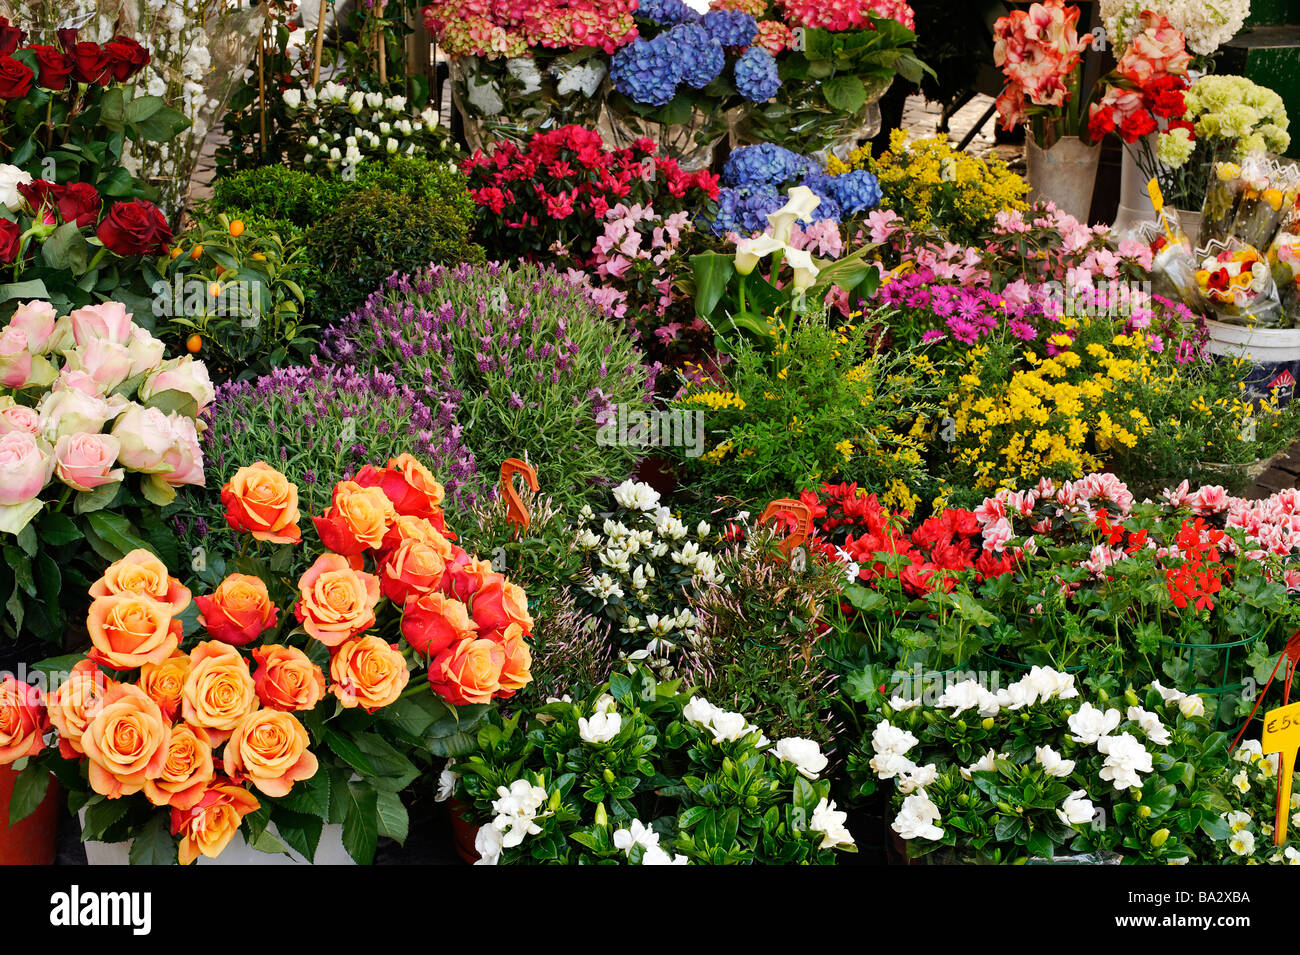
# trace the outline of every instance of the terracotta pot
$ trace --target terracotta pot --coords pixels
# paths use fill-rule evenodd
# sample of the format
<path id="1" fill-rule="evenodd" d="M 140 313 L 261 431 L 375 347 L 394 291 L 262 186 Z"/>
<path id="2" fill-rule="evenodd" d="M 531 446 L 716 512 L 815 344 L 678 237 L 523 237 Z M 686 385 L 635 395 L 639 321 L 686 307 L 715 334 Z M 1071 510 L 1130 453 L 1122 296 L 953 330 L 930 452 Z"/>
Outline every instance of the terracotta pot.
<path id="1" fill-rule="evenodd" d="M 453 798 L 446 803 L 451 826 L 454 846 L 461 859 L 468 864 L 473 864 L 481 858 L 475 848 L 475 839 L 480 826 L 472 821 L 473 806 Z"/>
<path id="2" fill-rule="evenodd" d="M 33 812 L 13 826 L 9 825 L 10 799 L 19 773 L 6 766 L 0 769 L 0 865 L 51 865 L 54 861 L 57 839 L 59 788 L 52 776 L 45 797 Z"/>
<path id="3" fill-rule="evenodd" d="M 1027 180 L 1031 187 L 1029 198 L 1031 202 L 1051 201 L 1061 210 L 1073 216 L 1084 224 L 1088 222 L 1100 156 L 1100 145 L 1087 145 L 1077 137 L 1064 137 L 1045 151 L 1028 138 L 1026 145 Z"/>

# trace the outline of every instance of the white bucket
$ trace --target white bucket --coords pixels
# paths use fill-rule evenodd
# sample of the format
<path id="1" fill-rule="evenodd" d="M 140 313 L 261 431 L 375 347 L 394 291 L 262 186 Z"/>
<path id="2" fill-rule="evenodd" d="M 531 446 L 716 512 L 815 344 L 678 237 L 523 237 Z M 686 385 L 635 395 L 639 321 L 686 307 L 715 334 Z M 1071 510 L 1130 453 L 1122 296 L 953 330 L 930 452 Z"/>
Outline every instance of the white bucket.
<path id="1" fill-rule="evenodd" d="M 1248 392 L 1257 397 L 1267 397 L 1276 387 L 1279 405 L 1287 405 L 1293 397 L 1297 377 L 1300 373 L 1300 329 L 1250 328 L 1207 319 L 1206 323 L 1209 339 L 1206 347 L 1212 355 L 1242 357 L 1254 365 L 1244 378 Z"/>

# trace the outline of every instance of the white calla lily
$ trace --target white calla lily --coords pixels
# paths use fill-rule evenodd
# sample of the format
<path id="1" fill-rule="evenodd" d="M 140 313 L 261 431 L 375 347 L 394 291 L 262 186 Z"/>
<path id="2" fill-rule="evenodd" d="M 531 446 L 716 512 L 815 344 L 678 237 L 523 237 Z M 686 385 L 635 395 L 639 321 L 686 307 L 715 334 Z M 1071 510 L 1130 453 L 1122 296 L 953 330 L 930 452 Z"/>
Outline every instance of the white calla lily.
<path id="1" fill-rule="evenodd" d="M 760 260 L 774 253 L 788 248 L 784 243 L 770 235 L 763 234 L 753 238 L 744 238 L 737 241 L 734 265 L 737 272 L 741 275 L 748 275 L 752 273 Z"/>
<path id="2" fill-rule="evenodd" d="M 771 223 L 773 237 L 785 245 L 790 241 L 793 225 L 796 221 L 809 219 L 822 200 L 810 188 L 800 185 L 789 190 L 786 204 L 774 212 L 767 214 L 766 218 Z"/>

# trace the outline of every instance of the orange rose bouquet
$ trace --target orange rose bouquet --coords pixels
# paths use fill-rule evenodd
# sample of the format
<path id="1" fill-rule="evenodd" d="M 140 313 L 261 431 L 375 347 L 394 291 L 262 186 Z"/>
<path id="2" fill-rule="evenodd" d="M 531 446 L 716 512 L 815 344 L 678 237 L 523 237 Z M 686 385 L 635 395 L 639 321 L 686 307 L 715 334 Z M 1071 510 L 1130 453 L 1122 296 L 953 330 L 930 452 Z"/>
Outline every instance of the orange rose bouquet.
<path id="1" fill-rule="evenodd" d="M 487 714 L 493 701 L 511 696 L 530 682 L 532 619 L 524 591 L 457 545 L 442 516 L 443 488 L 416 458 L 406 454 L 337 483 L 326 513 L 302 520 L 293 483 L 264 462 L 240 470 L 221 489 L 229 523 L 254 542 L 229 566 L 206 567 L 199 577 L 208 593 L 190 593 L 155 555 L 138 549 L 114 564 L 90 588 L 89 647 L 50 692 L 12 680 L 0 685 L 0 766 L 23 761 L 22 788 L 36 796 L 53 771 L 83 814 L 83 839 L 131 843 L 132 862 L 188 862 L 222 852 L 238 836 L 254 848 L 313 856 L 325 824 L 341 824 L 343 844 L 358 862 L 370 862 L 379 836 L 404 839 L 407 815 L 398 794 L 420 775 L 422 762 L 447 755 Z M 291 576 L 293 547 L 317 554 L 304 574 Z"/>

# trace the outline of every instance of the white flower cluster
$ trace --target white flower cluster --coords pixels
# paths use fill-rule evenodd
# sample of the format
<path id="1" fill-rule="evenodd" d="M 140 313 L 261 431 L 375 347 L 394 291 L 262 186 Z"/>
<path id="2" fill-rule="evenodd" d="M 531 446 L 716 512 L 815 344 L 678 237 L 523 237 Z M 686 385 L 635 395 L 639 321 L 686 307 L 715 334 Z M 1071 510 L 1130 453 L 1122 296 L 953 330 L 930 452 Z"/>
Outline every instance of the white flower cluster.
<path id="1" fill-rule="evenodd" d="M 633 820 L 627 829 L 618 829 L 613 836 L 614 845 L 625 852 L 630 858 L 635 847 L 640 846 L 642 850 L 640 865 L 689 865 L 689 859 L 685 856 L 678 854 L 671 855 L 659 845 L 659 834 L 638 820 Z"/>
<path id="2" fill-rule="evenodd" d="M 687 582 L 714 582 L 722 580 L 715 558 L 704 546 L 712 528 L 702 521 L 692 530 L 659 503 L 659 494 L 649 485 L 628 480 L 612 490 L 617 509 L 597 526 L 595 515 L 588 506 L 579 513 L 586 525 L 577 533 L 576 546 L 587 555 L 593 578 L 582 589 L 600 602 L 616 627 L 616 635 L 625 638 L 643 634 L 649 640 L 644 648 L 627 654 L 628 661 L 646 663 L 658 670 L 669 667 L 672 652 L 680 640 L 694 641 L 698 635 L 698 619 L 682 599 Z"/>
<path id="3" fill-rule="evenodd" d="M 1250 11 L 1250 0 L 1102 0 L 1100 10 L 1106 33 L 1118 58 L 1140 28 L 1140 17 L 1146 9 L 1164 15 L 1174 28 L 1182 32 L 1189 52 L 1205 56 L 1212 54 L 1240 31 Z"/>
<path id="4" fill-rule="evenodd" d="M 503 849 L 519 846 L 526 836 L 541 833 L 541 828 L 535 820 L 550 814 L 541 810 L 548 798 L 545 789 L 524 779 L 517 779 L 508 787 L 500 786 L 497 790 L 498 798 L 491 803 L 495 816 L 491 823 L 480 827 L 475 838 L 475 848 L 480 857 L 476 865 L 496 865 Z"/>
<path id="5" fill-rule="evenodd" d="M 1231 811 L 1220 814 L 1228 829 L 1226 840 L 1228 848 L 1235 856 L 1254 858 L 1258 849 L 1262 860 L 1272 864 L 1300 865 L 1300 851 L 1293 846 L 1277 849 L 1273 845 L 1274 832 L 1270 801 L 1268 818 L 1257 820 L 1250 808 Z M 1263 755 L 1259 740 L 1246 740 L 1233 754 L 1234 760 L 1244 765 L 1231 779 L 1232 788 L 1244 796 L 1251 791 L 1253 781 L 1264 785 L 1277 778 L 1278 754 Z M 1290 802 L 1290 812 L 1300 811 L 1300 791 L 1293 791 Z M 1264 858 L 1265 853 L 1272 853 Z"/>
<path id="6" fill-rule="evenodd" d="M 692 697 L 683 710 L 683 715 L 688 722 L 710 732 L 715 743 L 733 742 L 753 733 L 759 733 L 757 748 L 763 748 L 771 744 L 757 727 L 749 723 L 743 714 L 724 710 L 711 704 L 702 697 Z"/>
<path id="7" fill-rule="evenodd" d="M 590 744 L 602 744 L 613 740 L 622 728 L 622 716 L 615 711 L 615 700 L 608 694 L 603 694 L 595 703 L 591 717 L 578 719 L 580 736 L 583 741 Z"/>
<path id="8" fill-rule="evenodd" d="M 297 114 L 301 135 L 306 136 L 304 162 L 323 162 L 331 171 L 340 166 L 353 168 L 368 159 L 392 155 L 424 155 L 427 151 L 429 134 L 438 129 L 439 119 L 437 112 L 429 106 L 416 115 L 409 112 L 407 98 L 399 95 L 386 96 L 382 93 L 351 90 L 339 83 L 328 81 L 317 90 L 311 87 L 286 90 L 283 95 L 284 103 L 291 113 Z"/>

